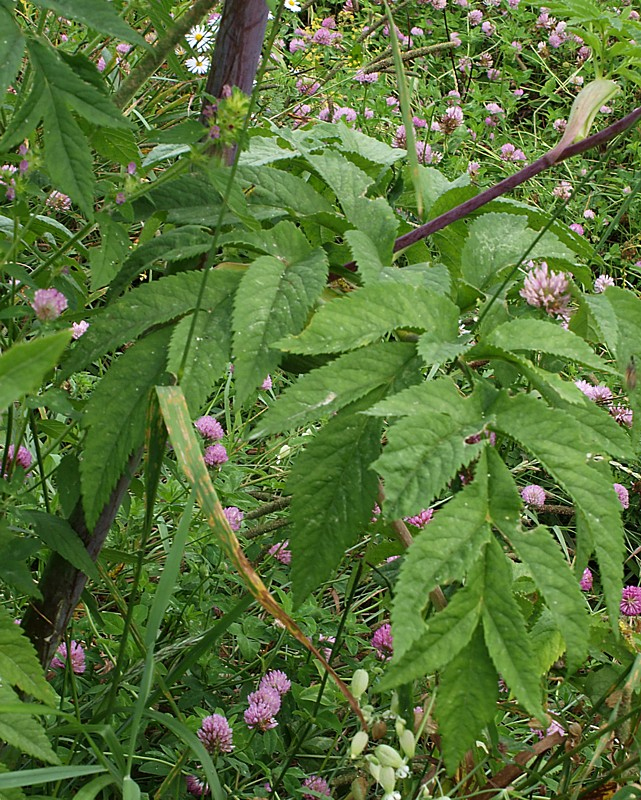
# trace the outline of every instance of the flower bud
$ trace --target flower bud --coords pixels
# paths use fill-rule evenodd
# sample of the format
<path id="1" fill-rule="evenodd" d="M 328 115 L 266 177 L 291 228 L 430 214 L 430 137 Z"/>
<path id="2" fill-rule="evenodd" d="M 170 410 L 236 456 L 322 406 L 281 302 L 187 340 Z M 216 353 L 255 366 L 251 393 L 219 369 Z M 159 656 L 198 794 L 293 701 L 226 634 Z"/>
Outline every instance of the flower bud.
<path id="1" fill-rule="evenodd" d="M 352 676 L 351 685 L 351 689 L 352 693 L 356 699 L 360 698 L 368 688 L 369 680 L 369 676 L 366 670 L 362 669 L 357 669 Z"/>
<path id="2" fill-rule="evenodd" d="M 351 788 L 352 795 L 355 800 L 366 800 L 368 786 L 366 778 L 362 777 L 358 777 L 352 781 Z"/>
<path id="3" fill-rule="evenodd" d="M 379 740 L 385 737 L 387 730 L 387 723 L 383 720 L 377 720 L 372 726 L 371 730 L 372 738 L 375 740 Z"/>
<path id="4" fill-rule="evenodd" d="M 390 765 L 382 767 L 378 781 L 386 794 L 391 794 L 394 790 L 396 781 L 395 770 Z"/>
<path id="5" fill-rule="evenodd" d="M 367 745 L 369 737 L 366 731 L 361 730 L 356 733 L 351 742 L 350 749 L 350 757 L 354 759 L 360 756 Z"/>
<path id="6" fill-rule="evenodd" d="M 375 752 L 376 756 L 382 765 L 386 767 L 391 767 L 396 769 L 403 764 L 403 760 L 400 754 L 393 748 L 388 745 L 382 744 L 376 747 Z"/>
<path id="7" fill-rule="evenodd" d="M 381 765 L 372 756 L 367 756 L 369 772 L 376 782 L 380 782 L 380 778 L 382 769 Z"/>
<path id="8" fill-rule="evenodd" d="M 400 747 L 408 758 L 412 758 L 415 753 L 415 737 L 411 730 L 405 729 L 399 736 Z"/>
<path id="9" fill-rule="evenodd" d="M 395 723 L 395 729 L 397 736 L 401 737 L 400 736 L 403 731 L 406 727 L 406 723 L 404 719 L 400 717 L 397 717 Z"/>

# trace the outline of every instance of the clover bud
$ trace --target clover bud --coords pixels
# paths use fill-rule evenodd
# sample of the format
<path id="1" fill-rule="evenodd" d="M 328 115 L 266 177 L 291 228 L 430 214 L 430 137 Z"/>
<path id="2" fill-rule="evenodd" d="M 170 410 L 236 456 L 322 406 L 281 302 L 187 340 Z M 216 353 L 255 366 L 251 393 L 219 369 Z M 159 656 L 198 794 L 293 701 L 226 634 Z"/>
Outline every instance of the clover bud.
<path id="1" fill-rule="evenodd" d="M 415 753 L 415 737 L 411 730 L 405 729 L 399 736 L 399 743 L 401 748 L 408 758 L 412 758 Z"/>
<path id="2" fill-rule="evenodd" d="M 356 699 L 360 698 L 368 688 L 369 680 L 369 676 L 366 670 L 362 669 L 357 669 L 352 676 L 351 685 L 351 689 L 352 693 Z"/>
<path id="3" fill-rule="evenodd" d="M 360 756 L 367 745 L 369 737 L 366 731 L 361 730 L 356 733 L 351 742 L 350 747 L 350 757 L 354 759 Z"/>
<path id="4" fill-rule="evenodd" d="M 403 760 L 401 756 L 395 749 L 388 745 L 382 744 L 376 747 L 375 752 L 376 756 L 382 765 L 386 767 L 390 767 L 394 769 L 398 768 L 403 764 Z"/>

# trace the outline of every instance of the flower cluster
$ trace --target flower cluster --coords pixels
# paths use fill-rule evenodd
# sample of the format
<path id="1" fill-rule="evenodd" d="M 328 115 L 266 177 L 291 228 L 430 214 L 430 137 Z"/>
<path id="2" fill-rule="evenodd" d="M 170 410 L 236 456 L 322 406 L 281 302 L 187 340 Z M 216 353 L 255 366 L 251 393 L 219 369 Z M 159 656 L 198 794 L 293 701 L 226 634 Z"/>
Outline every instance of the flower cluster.
<path id="1" fill-rule="evenodd" d="M 304 789 L 310 790 L 316 794 L 307 793 L 303 791 L 302 797 L 306 800 L 317 800 L 317 795 L 325 795 L 330 797 L 331 793 L 329 785 L 326 780 L 319 776 L 315 775 L 311 775 L 303 780 L 302 785 Z"/>
<path id="2" fill-rule="evenodd" d="M 60 292 L 53 287 L 48 289 L 40 289 L 35 292 L 31 305 L 35 312 L 37 318 L 43 322 L 48 322 L 57 319 L 66 309 L 68 305 L 67 298 Z"/>
<path id="3" fill-rule="evenodd" d="M 540 486 L 535 484 L 531 484 L 521 489 L 521 496 L 526 505 L 537 508 L 541 508 L 545 505 L 546 495 L 545 490 Z"/>
<path id="4" fill-rule="evenodd" d="M 372 646 L 377 650 L 377 657 L 381 660 L 389 660 L 393 654 L 393 640 L 391 626 L 389 623 L 385 623 L 374 632 L 371 641 Z"/>
<path id="5" fill-rule="evenodd" d="M 225 717 L 219 714 L 214 714 L 203 718 L 200 729 L 196 732 L 198 737 L 210 754 L 223 753 L 229 753 L 233 751 L 232 735 L 233 731 Z"/>
<path id="6" fill-rule="evenodd" d="M 421 510 L 417 515 L 404 518 L 404 521 L 415 527 L 422 529 L 424 527 L 429 523 L 433 515 L 433 509 L 430 508 Z"/>
<path id="7" fill-rule="evenodd" d="M 538 268 L 533 265 L 526 277 L 520 294 L 526 301 L 530 305 L 544 309 L 547 314 L 565 319 L 569 316 L 569 310 L 570 294 L 568 293 L 569 283 L 568 276 L 562 272 L 557 273 L 548 269 L 548 265 L 544 260 Z"/>
<path id="8" fill-rule="evenodd" d="M 620 609 L 621 613 L 627 616 L 636 616 L 641 614 L 641 587 L 635 586 L 627 586 L 622 589 L 622 597 L 620 605 Z"/>
<path id="9" fill-rule="evenodd" d="M 58 647 L 55 655 L 50 663 L 50 667 L 54 669 L 64 669 L 68 660 L 72 670 L 76 674 L 83 674 L 86 668 L 85 661 L 85 652 L 82 646 L 75 641 L 72 640 L 70 644 L 70 652 L 68 652 L 67 644 L 63 642 Z"/>
<path id="10" fill-rule="evenodd" d="M 244 713 L 244 719 L 249 728 L 264 731 L 275 727 L 279 724 L 275 718 L 281 707 L 281 697 L 290 690 L 291 684 L 284 672 L 276 670 L 265 674 L 260 682 L 258 690 L 248 695 L 248 707 Z"/>
<path id="11" fill-rule="evenodd" d="M 288 548 L 289 540 L 284 540 L 286 541 L 276 543 L 269 548 L 268 553 L 281 563 L 287 565 L 291 563 L 292 553 Z"/>
<path id="12" fill-rule="evenodd" d="M 612 391 L 605 385 L 600 384 L 594 385 L 585 380 L 576 380 L 575 384 L 583 394 L 591 400 L 597 403 L 603 404 L 618 423 L 631 428 L 633 421 L 633 411 L 626 406 L 619 404 L 614 404 Z"/>

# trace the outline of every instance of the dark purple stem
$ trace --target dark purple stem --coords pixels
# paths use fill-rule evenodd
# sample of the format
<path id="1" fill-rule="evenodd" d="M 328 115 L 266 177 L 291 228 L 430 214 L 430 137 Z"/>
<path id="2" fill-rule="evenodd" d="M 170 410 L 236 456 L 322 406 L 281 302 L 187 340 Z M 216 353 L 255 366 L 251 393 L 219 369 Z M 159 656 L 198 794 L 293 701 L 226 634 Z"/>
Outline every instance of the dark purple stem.
<path id="1" fill-rule="evenodd" d="M 396 239 L 394 253 L 407 247 L 463 218 L 484 205 L 516 187 L 557 163 L 603 144 L 629 128 L 641 118 L 641 106 L 631 113 L 599 132 L 578 142 L 561 148 L 557 146 L 546 153 L 540 158 L 513 175 L 450 210 Z M 344 265 L 345 268 L 355 272 L 357 264 L 353 261 Z"/>

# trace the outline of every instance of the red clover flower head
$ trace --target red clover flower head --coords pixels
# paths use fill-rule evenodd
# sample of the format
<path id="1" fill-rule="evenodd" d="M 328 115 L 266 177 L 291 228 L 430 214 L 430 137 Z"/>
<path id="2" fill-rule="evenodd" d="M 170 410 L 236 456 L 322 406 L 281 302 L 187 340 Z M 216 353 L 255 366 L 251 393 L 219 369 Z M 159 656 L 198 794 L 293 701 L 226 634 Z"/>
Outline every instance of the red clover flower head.
<path id="1" fill-rule="evenodd" d="M 279 693 L 274 690 L 269 688 L 265 688 L 248 694 L 248 707 L 244 713 L 244 719 L 250 729 L 257 729 L 261 731 L 265 731 L 274 728 L 279 724 L 274 717 L 280 709 L 281 702 Z"/>
<path id="2" fill-rule="evenodd" d="M 627 616 L 635 616 L 641 614 L 641 587 L 635 586 L 625 586 L 622 591 L 622 599 L 620 605 L 620 609 L 621 613 Z"/>
<path id="3" fill-rule="evenodd" d="M 610 276 L 606 274 L 601 274 L 595 279 L 594 284 L 594 293 L 603 293 L 607 288 L 615 285 L 614 279 Z M 584 214 L 588 212 L 584 212 Z"/>
<path id="4" fill-rule="evenodd" d="M 65 194 L 53 189 L 46 199 L 45 202 L 46 207 L 58 211 L 66 211 L 70 210 L 72 203 L 71 198 Z"/>
<path id="5" fill-rule="evenodd" d="M 16 465 L 21 467 L 26 470 L 31 466 L 32 460 L 32 455 L 26 447 L 20 446 L 16 454 L 14 445 L 9 445 L 8 450 L 8 459 L 9 463 L 14 462 L 14 456 Z"/>
<path id="6" fill-rule="evenodd" d="M 234 747 L 232 740 L 232 730 L 226 718 L 219 714 L 214 714 L 203 718 L 200 729 L 196 732 L 198 737 L 210 754 L 214 754 L 218 752 L 229 753 L 233 751 Z"/>
<path id="7" fill-rule="evenodd" d="M 196 428 L 203 438 L 213 440 L 218 440 L 224 438 L 224 430 L 219 422 L 214 417 L 207 415 L 201 417 L 194 423 Z"/>
<path id="8" fill-rule="evenodd" d="M 623 509 L 627 509 L 629 506 L 629 493 L 626 487 L 618 483 L 614 483 L 613 487 L 615 491 Z"/>
<path id="9" fill-rule="evenodd" d="M 210 788 L 204 781 L 200 780 L 194 776 L 190 775 L 186 777 L 186 786 L 188 793 L 195 797 L 202 797 L 210 795 Z"/>
<path id="10" fill-rule="evenodd" d="M 329 785 L 326 780 L 319 776 L 315 775 L 310 775 L 309 777 L 305 778 L 302 784 L 304 788 L 325 796 L 331 797 L 331 793 Z M 303 792 L 303 797 L 306 800 L 317 800 L 317 796 L 313 794 Z"/>
<path id="11" fill-rule="evenodd" d="M 377 650 L 377 657 L 382 660 L 389 660 L 393 654 L 393 640 L 391 626 L 389 623 L 385 623 L 374 632 L 371 641 L 372 646 Z"/>
<path id="12" fill-rule="evenodd" d="M 72 640 L 70 644 L 70 652 L 69 659 L 72 670 L 75 674 L 83 674 L 86 668 L 85 661 L 85 652 L 81 645 Z M 67 644 L 63 642 L 58 647 L 55 655 L 50 663 L 50 667 L 56 669 L 63 669 L 66 664 L 68 656 Z"/>
<path id="13" fill-rule="evenodd" d="M 36 291 L 31 305 L 35 312 L 38 319 L 43 322 L 52 321 L 58 318 L 68 306 L 67 298 L 55 288 L 41 289 Z"/>
<path id="14" fill-rule="evenodd" d="M 579 585 L 581 590 L 586 592 L 591 590 L 593 586 L 593 577 L 592 573 L 590 569 L 586 567 L 582 575 Z"/>
<path id="15" fill-rule="evenodd" d="M 89 323 L 83 319 L 78 322 L 72 322 L 72 338 L 75 340 L 79 339 L 87 331 L 89 327 Z"/>
<path id="16" fill-rule="evenodd" d="M 549 315 L 567 316 L 570 296 L 567 292 L 569 285 L 568 276 L 563 272 L 556 273 L 548 269 L 547 263 L 543 261 L 540 267 L 531 269 L 525 278 L 523 288 L 519 294 L 532 306 L 543 308 Z"/>
<path id="17" fill-rule="evenodd" d="M 288 548 L 289 540 L 284 540 L 286 541 L 276 543 L 268 549 L 268 553 L 281 563 L 287 565 L 291 563 L 292 553 Z"/>
<path id="18" fill-rule="evenodd" d="M 228 461 L 228 455 L 225 447 L 221 444 L 216 444 L 206 448 L 204 455 L 205 463 L 209 466 L 219 466 Z"/>
<path id="19" fill-rule="evenodd" d="M 280 670 L 272 670 L 264 675 L 261 680 L 259 686 L 259 691 L 264 690 L 272 690 L 278 693 L 279 697 L 285 694 L 291 689 L 291 682 L 285 673 Z"/>
<path id="20" fill-rule="evenodd" d="M 631 427 L 633 423 L 633 411 L 625 406 L 621 405 L 611 405 L 608 409 L 609 412 L 619 424 Z"/>
<path id="21" fill-rule="evenodd" d="M 223 512 L 233 532 L 235 532 L 239 530 L 244 517 L 244 512 L 234 506 L 223 508 Z"/>
<path id="22" fill-rule="evenodd" d="M 420 511 L 417 515 L 404 518 L 406 522 L 418 528 L 423 528 L 429 523 L 432 518 L 433 514 L 433 509 L 429 508 Z"/>
<path id="23" fill-rule="evenodd" d="M 521 496 L 526 505 L 538 508 L 542 508 L 545 503 L 546 495 L 544 489 L 540 486 L 535 484 L 531 484 L 521 489 Z"/>
<path id="24" fill-rule="evenodd" d="M 272 389 L 272 379 L 270 374 L 269 373 L 263 381 L 260 388 L 264 391 L 268 391 Z"/>

